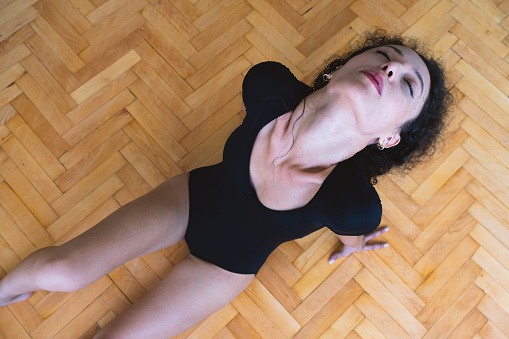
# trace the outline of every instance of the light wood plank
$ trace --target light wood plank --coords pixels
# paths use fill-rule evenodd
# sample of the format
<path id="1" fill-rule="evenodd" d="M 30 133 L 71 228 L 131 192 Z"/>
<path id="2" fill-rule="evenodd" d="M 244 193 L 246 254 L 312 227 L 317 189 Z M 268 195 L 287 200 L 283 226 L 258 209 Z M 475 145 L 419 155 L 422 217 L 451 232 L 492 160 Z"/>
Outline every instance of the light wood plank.
<path id="1" fill-rule="evenodd" d="M 384 250 L 353 254 L 330 265 L 327 258 L 341 246 L 336 236 L 324 228 L 301 239 L 282 244 L 272 253 L 251 286 L 229 305 L 175 338 L 438 338 L 509 338 L 509 267 L 506 259 L 509 255 L 509 142 L 509 54 L 509 1 L 455 0 L 176 0 L 4 0 L 0 12 L 0 279 L 37 248 L 61 244 L 86 231 L 105 217 L 174 175 L 221 161 L 224 142 L 246 116 L 242 111 L 242 82 L 249 67 L 270 59 L 285 64 L 298 79 L 309 85 L 329 57 L 348 50 L 372 24 L 421 38 L 442 58 L 458 105 L 454 107 L 444 138 L 436 154 L 411 171 L 381 177 L 376 187 L 383 204 L 382 225 L 391 229 L 376 241 L 387 241 L 391 245 Z M 145 294 L 190 252 L 183 242 L 127 263 L 100 280 L 101 287 L 70 293 L 37 291 L 29 300 L 0 309 L 0 338 L 89 338 Z"/>

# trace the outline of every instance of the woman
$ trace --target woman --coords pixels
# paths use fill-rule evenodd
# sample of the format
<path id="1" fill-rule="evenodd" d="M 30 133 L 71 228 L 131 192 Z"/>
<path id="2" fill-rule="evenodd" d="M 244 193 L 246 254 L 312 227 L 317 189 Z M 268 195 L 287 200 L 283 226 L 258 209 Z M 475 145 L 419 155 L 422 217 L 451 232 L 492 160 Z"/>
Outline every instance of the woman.
<path id="1" fill-rule="evenodd" d="M 83 234 L 61 246 L 40 249 L 26 258 L 0 282 L 0 304 L 6 304 L 27 299 L 34 290 L 73 291 L 86 286 L 125 262 L 172 245 L 185 238 L 191 252 L 149 293 L 98 333 L 96 338 L 165 338 L 182 332 L 230 302 L 247 286 L 270 253 L 282 242 L 304 236 L 324 226 L 333 230 L 344 245 L 340 251 L 332 255 L 330 262 L 354 252 L 381 248 L 387 244 L 365 244 L 371 239 L 383 233 L 386 229 L 377 230 L 381 215 L 380 201 L 372 185 L 378 176 L 397 166 L 413 163 L 433 146 L 442 127 L 451 96 L 445 89 L 443 72 L 437 63 L 417 54 L 414 43 L 377 31 L 367 37 L 363 46 L 343 58 L 332 61 L 318 77 L 313 88 L 301 83 L 282 65 L 269 62 L 254 66 L 247 74 L 242 87 L 246 120 L 232 134 L 225 146 L 223 163 L 172 178 L 144 196 L 123 207 Z"/>

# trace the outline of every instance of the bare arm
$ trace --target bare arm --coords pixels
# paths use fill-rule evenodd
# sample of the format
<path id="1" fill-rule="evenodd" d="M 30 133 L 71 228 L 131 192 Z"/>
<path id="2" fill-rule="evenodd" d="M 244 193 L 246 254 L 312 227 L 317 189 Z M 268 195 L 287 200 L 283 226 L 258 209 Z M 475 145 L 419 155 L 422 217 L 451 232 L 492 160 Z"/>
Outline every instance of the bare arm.
<path id="1" fill-rule="evenodd" d="M 360 236 L 342 236 L 338 235 L 338 237 L 343 244 L 347 246 L 354 247 L 358 247 L 362 245 L 364 239 L 364 235 Z"/>
<path id="2" fill-rule="evenodd" d="M 376 230 L 368 234 L 360 236 L 338 236 L 340 240 L 343 244 L 343 248 L 338 252 L 334 253 L 330 258 L 329 263 L 331 264 L 339 258 L 347 256 L 354 252 L 358 252 L 383 248 L 388 246 L 388 244 L 384 242 L 383 243 L 367 244 L 368 241 L 390 230 L 386 227 L 383 228 Z"/>

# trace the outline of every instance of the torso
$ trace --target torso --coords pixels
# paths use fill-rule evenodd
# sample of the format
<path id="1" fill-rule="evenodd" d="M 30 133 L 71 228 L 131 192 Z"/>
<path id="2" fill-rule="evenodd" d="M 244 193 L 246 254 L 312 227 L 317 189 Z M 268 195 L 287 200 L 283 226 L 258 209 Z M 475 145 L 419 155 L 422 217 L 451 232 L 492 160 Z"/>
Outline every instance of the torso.
<path id="1" fill-rule="evenodd" d="M 302 99 L 311 93 L 311 88 L 298 81 L 286 67 L 276 63 L 263 63 L 249 70 L 243 84 L 243 99 L 248 113 L 245 120 L 231 135 L 225 145 L 223 163 L 193 170 L 189 177 L 189 196 L 190 204 L 189 221 L 185 239 L 192 254 L 201 259 L 233 272 L 252 275 L 258 271 L 272 251 L 283 242 L 303 237 L 325 226 L 337 234 L 356 235 L 369 233 L 380 223 L 381 207 L 378 196 L 366 177 L 361 159 L 356 157 L 344 161 L 333 167 L 329 166 L 330 174 L 320 177 L 325 171 L 310 169 L 300 172 L 284 166 L 286 160 L 278 164 L 269 171 L 275 158 L 283 154 L 268 154 L 267 146 L 276 139 L 267 138 L 271 127 L 297 106 Z M 294 147 L 289 155 L 291 160 L 295 160 L 298 148 Z"/>

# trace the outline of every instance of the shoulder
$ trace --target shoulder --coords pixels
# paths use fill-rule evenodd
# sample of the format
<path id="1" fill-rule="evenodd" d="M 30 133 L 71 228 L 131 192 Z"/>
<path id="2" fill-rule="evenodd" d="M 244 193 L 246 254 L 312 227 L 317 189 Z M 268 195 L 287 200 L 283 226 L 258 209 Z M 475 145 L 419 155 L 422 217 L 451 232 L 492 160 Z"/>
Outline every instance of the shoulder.
<path id="1" fill-rule="evenodd" d="M 242 87 L 244 95 L 248 95 L 260 92 L 268 94 L 276 91 L 277 87 L 279 87 L 283 84 L 294 83 L 299 81 L 288 68 L 280 63 L 271 61 L 267 61 L 255 65 L 249 69 L 244 79 Z M 250 101 L 248 97 L 246 101 Z"/>
<path id="2" fill-rule="evenodd" d="M 272 61 L 266 61 L 255 65 L 250 68 L 246 75 L 246 79 L 250 77 L 276 76 L 289 76 L 294 77 L 292 72 L 289 69 L 289 68 L 278 62 Z"/>
<path id="3" fill-rule="evenodd" d="M 357 155 L 338 164 L 334 170 L 324 182 L 324 186 L 320 195 L 316 209 L 320 211 L 322 224 L 327 226 L 336 233 L 342 235 L 360 235 L 368 233 L 377 228 L 381 220 L 382 212 L 382 206 L 379 196 L 377 192 L 366 175 L 363 162 Z"/>
<path id="4" fill-rule="evenodd" d="M 381 207 L 379 195 L 370 180 L 366 174 L 364 164 L 359 157 L 355 156 L 340 163 L 331 174 L 331 179 L 327 188 L 331 202 L 336 205 L 335 209 L 337 212 L 337 203 L 340 202 L 346 206 L 350 211 L 365 212 L 372 211 L 381 213 Z M 359 218 L 364 216 L 358 215 Z"/>
<path id="5" fill-rule="evenodd" d="M 294 109 L 301 100 L 312 92 L 312 88 L 297 79 L 293 73 L 285 66 L 280 63 L 271 61 L 266 61 L 253 66 L 247 73 L 244 79 L 242 87 L 242 95 L 248 117 L 251 110 L 268 110 L 277 114 L 284 113 Z"/>

